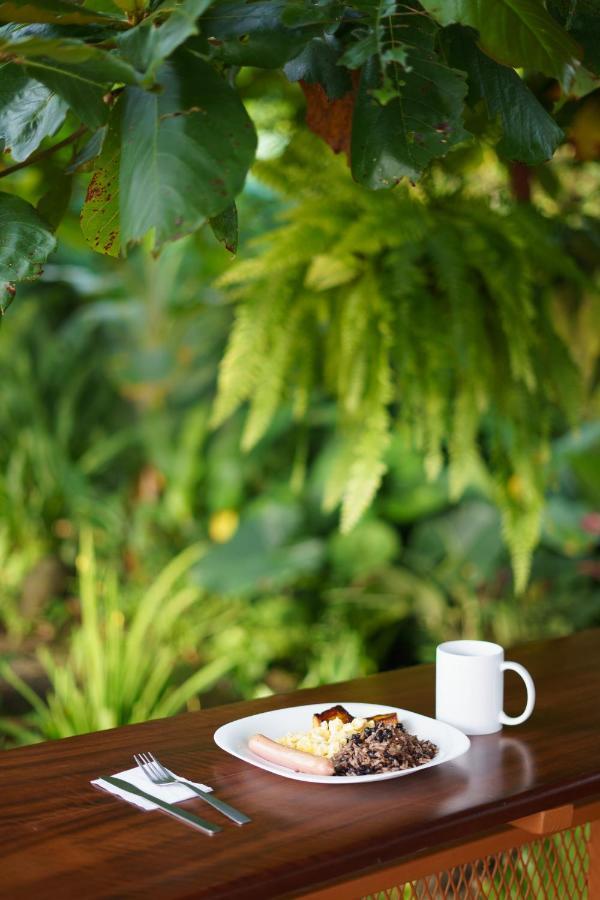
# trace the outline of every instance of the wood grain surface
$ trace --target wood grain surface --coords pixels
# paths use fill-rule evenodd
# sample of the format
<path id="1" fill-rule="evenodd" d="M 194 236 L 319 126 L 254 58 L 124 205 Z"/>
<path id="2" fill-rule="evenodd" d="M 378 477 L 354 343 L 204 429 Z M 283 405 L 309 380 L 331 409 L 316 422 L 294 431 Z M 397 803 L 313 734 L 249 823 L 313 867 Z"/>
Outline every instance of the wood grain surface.
<path id="1" fill-rule="evenodd" d="M 212 735 L 218 726 L 248 714 L 303 703 L 354 700 L 392 705 L 434 715 L 434 666 L 423 666 L 390 672 L 337 685 L 226 706 L 104 732 L 0 753 L 0 897 L 15 900 L 26 898 L 149 898 L 286 898 L 456 840 L 477 837 L 492 828 L 543 809 L 600 798 L 600 629 L 572 636 L 512 649 L 506 657 L 525 664 L 535 679 L 538 697 L 536 710 L 527 724 L 473 740 L 470 752 L 454 762 L 391 781 L 344 787 L 304 783 L 278 777 L 235 759 L 216 747 Z M 239 828 L 196 799 L 184 805 L 223 825 L 222 833 L 208 838 L 158 812 L 143 812 L 90 786 L 91 779 L 130 767 L 133 752 L 151 750 L 175 771 L 212 785 L 219 796 L 252 816 L 253 823 Z M 524 704 L 524 690 L 519 678 L 508 674 L 506 712 L 517 713 Z"/>

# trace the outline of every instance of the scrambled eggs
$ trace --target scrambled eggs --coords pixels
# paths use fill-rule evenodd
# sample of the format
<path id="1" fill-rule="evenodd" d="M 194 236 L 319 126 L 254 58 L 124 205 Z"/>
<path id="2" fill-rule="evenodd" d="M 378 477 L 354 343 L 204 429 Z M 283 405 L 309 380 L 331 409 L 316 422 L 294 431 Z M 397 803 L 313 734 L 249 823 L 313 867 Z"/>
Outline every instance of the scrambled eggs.
<path id="1" fill-rule="evenodd" d="M 327 721 L 325 721 L 306 732 L 289 732 L 282 737 L 277 739 L 277 742 L 287 747 L 314 754 L 321 757 L 332 758 L 346 743 L 351 736 L 362 731 L 366 726 L 373 727 L 373 721 L 362 718 L 355 718 L 350 722 L 345 724 L 338 717 Z"/>

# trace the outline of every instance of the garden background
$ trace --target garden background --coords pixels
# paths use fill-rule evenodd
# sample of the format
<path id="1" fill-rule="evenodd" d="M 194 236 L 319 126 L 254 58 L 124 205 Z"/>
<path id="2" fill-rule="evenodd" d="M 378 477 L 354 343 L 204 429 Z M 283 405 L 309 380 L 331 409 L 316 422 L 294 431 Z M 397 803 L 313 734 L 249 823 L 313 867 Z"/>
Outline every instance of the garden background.
<path id="1" fill-rule="evenodd" d="M 75 734 L 232 700 L 299 688 L 432 660 L 437 642 L 455 637 L 487 638 L 507 645 L 600 625 L 600 489 L 598 397 L 600 198 L 600 102 L 597 87 L 562 104 L 561 141 L 552 161 L 525 167 L 501 146 L 498 119 L 483 122 L 480 106 L 471 111 L 471 138 L 431 164 L 419 181 L 376 192 L 352 180 L 344 153 L 337 155 L 306 126 L 306 92 L 282 73 L 245 66 L 235 72 L 236 85 L 258 133 L 257 160 L 237 201 L 239 244 L 234 258 L 207 225 L 153 253 L 153 234 L 119 259 L 94 253 L 78 223 L 93 162 L 83 159 L 77 180 L 62 181 L 74 158 L 71 145 L 15 171 L 1 187 L 35 205 L 54 188 L 42 212 L 63 206 L 56 248 L 38 281 L 20 286 L 0 329 L 0 732 L 0 747 Z M 557 82 L 537 77 L 530 82 L 542 99 Z M 383 355 L 388 354 L 401 388 L 392 387 Z M 500 310 L 497 321 L 480 322 L 483 308 Z"/>

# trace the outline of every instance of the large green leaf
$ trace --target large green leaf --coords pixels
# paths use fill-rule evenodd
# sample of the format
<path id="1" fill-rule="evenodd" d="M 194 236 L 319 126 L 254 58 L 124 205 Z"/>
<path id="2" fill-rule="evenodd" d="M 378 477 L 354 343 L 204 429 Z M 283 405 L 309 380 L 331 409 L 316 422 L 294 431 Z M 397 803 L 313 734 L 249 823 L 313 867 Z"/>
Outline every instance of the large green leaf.
<path id="1" fill-rule="evenodd" d="M 242 521 L 238 529 L 229 542 L 213 547 L 201 560 L 193 570 L 193 579 L 207 590 L 220 594 L 248 595 L 257 592 L 278 590 L 317 570 L 323 561 L 325 548 L 321 540 L 301 538 L 302 517 L 297 506 L 271 501 L 258 501 Z"/>
<path id="2" fill-rule="evenodd" d="M 125 19 L 120 19 L 91 10 L 75 3 L 64 0 L 1 0 L 0 5 L 0 22 L 13 23 L 46 23 L 66 25 L 103 24 L 118 28 L 125 28 L 129 26 Z"/>
<path id="3" fill-rule="evenodd" d="M 105 86 L 115 83 L 136 84 L 139 79 L 133 67 L 114 53 L 77 39 L 53 34 L 53 29 L 49 28 L 44 33 L 39 30 L 25 29 L 14 30 L 0 29 L 0 51 L 15 57 L 16 62 L 24 60 L 29 66 L 49 67 L 100 86 Z"/>
<path id="4" fill-rule="evenodd" d="M 283 17 L 288 0 L 258 0 L 250 3 L 235 1 L 220 3 L 202 18 L 202 33 L 211 42 L 216 57 L 226 63 L 264 68 L 278 68 L 297 55 L 308 41 L 322 30 L 319 26 L 286 27 Z"/>
<path id="5" fill-rule="evenodd" d="M 47 87 L 31 78 L 16 65 L 10 63 L 0 66 L 0 144 L 10 149 L 13 160 L 22 161 L 35 151 L 43 139 L 54 134 L 63 122 L 67 111 L 67 104 Z"/>
<path id="6" fill-rule="evenodd" d="M 408 71 L 396 66 L 395 89 L 398 95 L 384 106 L 372 94 L 383 85 L 380 60 L 373 56 L 363 67 L 353 120 L 351 156 L 353 177 L 360 183 L 374 189 L 391 187 L 405 176 L 415 182 L 432 159 L 446 155 L 451 148 L 469 136 L 462 125 L 462 112 L 467 88 L 465 74 L 445 65 L 434 51 L 435 30 L 427 20 L 421 19 L 418 24 L 407 25 L 402 30 L 402 39 L 407 52 Z"/>
<path id="7" fill-rule="evenodd" d="M 114 115 L 109 123 L 100 154 L 97 158 L 87 191 L 81 215 L 81 229 L 86 241 L 94 250 L 112 256 L 118 256 L 120 251 L 119 186 L 119 172 L 121 140 L 118 115 Z"/>
<path id="8" fill-rule="evenodd" d="M 513 69 L 496 63 L 477 48 L 473 32 L 460 26 L 452 26 L 443 33 L 444 43 L 450 64 L 467 72 L 469 83 L 469 102 L 474 104 L 482 100 L 485 104 L 490 118 L 498 120 L 502 131 L 502 137 L 497 147 L 499 153 L 509 159 L 518 160 L 531 165 L 538 164 L 551 157 L 564 136 L 560 128 Z"/>
<path id="9" fill-rule="evenodd" d="M 145 73 L 147 78 L 152 78 L 156 70 L 167 57 L 190 36 L 199 33 L 196 21 L 214 0 L 182 0 L 178 3 L 173 0 L 166 0 L 141 23 L 118 37 L 117 41 L 121 54 L 140 72 Z"/>
<path id="10" fill-rule="evenodd" d="M 228 207 L 243 185 L 247 171 L 254 157 L 256 138 L 254 128 L 236 92 L 207 64 L 191 54 L 178 54 L 158 72 L 158 80 L 163 90 L 157 93 L 144 92 L 138 88 L 127 88 L 118 105 L 121 117 L 122 141 L 120 180 L 120 209 L 122 244 L 140 240 L 153 228 L 156 246 L 195 230 L 208 218 L 216 215 Z"/>
<path id="11" fill-rule="evenodd" d="M 113 53 L 72 38 L 53 36 L 51 27 L 45 32 L 27 30 L 12 30 L 0 28 L 0 53 L 10 54 L 14 62 L 23 66 L 26 72 L 62 98 L 88 128 L 96 129 L 106 121 L 108 109 L 102 97 L 113 84 L 135 84 L 139 79 L 133 67 Z"/>
<path id="12" fill-rule="evenodd" d="M 455 23 L 471 26 L 479 32 L 479 44 L 485 52 L 504 65 L 529 68 L 557 78 L 564 84 L 568 84 L 574 75 L 576 60 L 582 55 L 579 46 L 545 9 L 542 0 L 491 0 L 487 3 L 480 0 L 422 0 L 422 4 L 443 26 Z"/>
<path id="13" fill-rule="evenodd" d="M 6 193 L 0 193 L 0 282 L 15 282 L 37 278 L 41 273 L 42 265 L 55 247 L 56 241 L 49 227 L 32 206 L 20 198 Z"/>
<path id="14" fill-rule="evenodd" d="M 598 0 L 549 0 L 548 5 L 549 11 L 583 48 L 584 53 L 583 60 L 586 68 L 600 76 L 600 5 Z"/>

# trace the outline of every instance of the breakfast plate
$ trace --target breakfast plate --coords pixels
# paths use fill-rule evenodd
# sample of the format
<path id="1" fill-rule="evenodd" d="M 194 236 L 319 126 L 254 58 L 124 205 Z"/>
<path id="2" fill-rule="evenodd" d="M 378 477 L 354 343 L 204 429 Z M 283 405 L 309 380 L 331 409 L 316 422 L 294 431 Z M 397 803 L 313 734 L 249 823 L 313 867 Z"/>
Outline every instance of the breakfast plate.
<path id="1" fill-rule="evenodd" d="M 214 734 L 215 743 L 226 752 L 250 764 L 277 775 L 301 781 L 326 784 L 352 784 L 385 780 L 408 775 L 456 759 L 470 748 L 470 739 L 454 727 L 429 717 L 404 709 L 378 704 L 337 701 L 283 708 L 235 720 L 220 727 Z M 433 742 L 439 750 L 433 759 L 411 768 L 376 774 L 354 775 L 317 775 L 295 771 L 262 758 L 249 749 L 248 742 L 253 735 L 261 734 L 274 741 L 290 732 L 310 731 L 313 714 L 320 714 L 326 707 L 342 705 L 351 716 L 367 719 L 385 713 L 395 713 L 407 732 L 416 735 L 419 739 Z"/>

